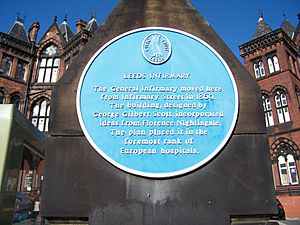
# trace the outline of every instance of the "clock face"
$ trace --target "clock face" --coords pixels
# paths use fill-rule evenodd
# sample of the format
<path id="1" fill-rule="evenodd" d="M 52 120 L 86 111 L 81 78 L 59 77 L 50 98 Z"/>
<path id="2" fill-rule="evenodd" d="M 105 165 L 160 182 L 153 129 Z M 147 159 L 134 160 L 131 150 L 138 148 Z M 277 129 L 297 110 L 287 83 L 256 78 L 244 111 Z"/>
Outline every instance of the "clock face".
<path id="1" fill-rule="evenodd" d="M 53 45 L 49 46 L 46 50 L 46 54 L 50 56 L 50 57 L 56 55 L 57 51 L 57 47 L 56 47 Z"/>

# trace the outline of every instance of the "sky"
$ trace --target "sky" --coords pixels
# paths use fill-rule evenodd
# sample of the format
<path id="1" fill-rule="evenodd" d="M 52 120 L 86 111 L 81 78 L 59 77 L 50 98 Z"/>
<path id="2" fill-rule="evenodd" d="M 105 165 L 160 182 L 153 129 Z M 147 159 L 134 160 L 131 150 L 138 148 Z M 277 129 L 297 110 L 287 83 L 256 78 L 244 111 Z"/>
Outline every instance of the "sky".
<path id="1" fill-rule="evenodd" d="M 240 60 L 238 46 L 252 39 L 258 21 L 260 9 L 263 13 L 264 19 L 273 30 L 279 28 L 285 17 L 295 28 L 299 23 L 297 15 L 300 11 L 300 0 L 253 0 L 249 1 L 241 0 L 190 0 L 195 7 L 200 13 L 204 17 Z M 89 0 L 85 1 L 81 0 L 53 0 L 49 1 L 33 0 L 0 0 L 0 32 L 8 33 L 18 14 L 23 18 L 25 16 L 25 26 L 26 31 L 34 21 L 39 21 L 40 25 L 39 38 L 44 34 L 53 22 L 54 16 L 58 16 L 58 24 L 62 23 L 65 15 L 67 14 L 67 21 L 74 34 L 76 30 L 76 22 L 78 19 L 89 20 L 92 13 L 95 14 L 99 24 L 101 24 L 114 8 L 118 5 L 119 0 Z"/>

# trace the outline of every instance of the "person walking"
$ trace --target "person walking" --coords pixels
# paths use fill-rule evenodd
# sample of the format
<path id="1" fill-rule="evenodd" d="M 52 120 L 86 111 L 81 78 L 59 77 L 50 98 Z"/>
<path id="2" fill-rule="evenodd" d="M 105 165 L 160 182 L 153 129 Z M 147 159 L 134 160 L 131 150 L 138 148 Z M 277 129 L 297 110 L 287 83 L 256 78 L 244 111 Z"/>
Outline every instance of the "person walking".
<path id="1" fill-rule="evenodd" d="M 40 208 L 40 203 L 39 199 L 37 199 L 34 204 L 34 210 L 33 208 L 34 215 L 34 217 L 36 220 L 39 214 Z"/>

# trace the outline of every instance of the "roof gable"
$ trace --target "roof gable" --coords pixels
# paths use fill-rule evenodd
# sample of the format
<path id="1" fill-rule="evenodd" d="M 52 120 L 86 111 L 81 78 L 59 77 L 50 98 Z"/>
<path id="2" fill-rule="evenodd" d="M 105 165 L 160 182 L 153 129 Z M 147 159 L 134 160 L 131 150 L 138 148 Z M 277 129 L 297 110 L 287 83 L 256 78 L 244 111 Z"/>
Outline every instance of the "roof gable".
<path id="1" fill-rule="evenodd" d="M 24 25 L 24 20 L 18 17 L 17 18 L 13 25 L 8 33 L 8 35 L 9 35 L 24 42 L 29 43 L 28 37 L 27 36 Z"/>
<path id="2" fill-rule="evenodd" d="M 52 24 L 42 37 L 39 42 L 40 43 L 42 43 L 46 41 L 51 38 L 52 38 L 58 41 L 59 43 L 64 44 L 66 42 L 56 22 L 56 18 L 55 16 L 54 22 Z"/>

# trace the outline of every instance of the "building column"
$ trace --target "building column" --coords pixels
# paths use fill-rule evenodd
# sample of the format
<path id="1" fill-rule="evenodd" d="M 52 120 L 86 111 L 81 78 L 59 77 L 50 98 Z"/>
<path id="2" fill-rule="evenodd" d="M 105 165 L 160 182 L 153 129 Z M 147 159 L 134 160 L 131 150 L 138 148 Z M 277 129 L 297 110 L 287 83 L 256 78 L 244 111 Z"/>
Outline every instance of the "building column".
<path id="1" fill-rule="evenodd" d="M 15 78 L 16 74 L 17 66 L 18 59 L 14 57 L 13 60 L 11 71 L 11 72 L 10 76 L 14 78 Z"/>

